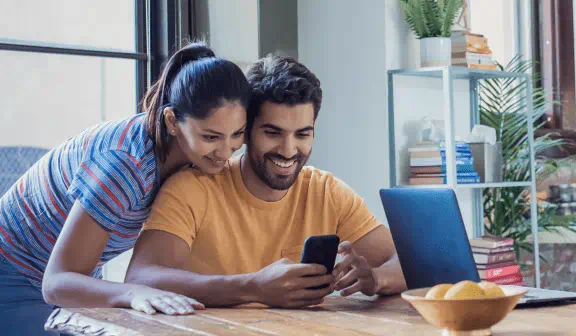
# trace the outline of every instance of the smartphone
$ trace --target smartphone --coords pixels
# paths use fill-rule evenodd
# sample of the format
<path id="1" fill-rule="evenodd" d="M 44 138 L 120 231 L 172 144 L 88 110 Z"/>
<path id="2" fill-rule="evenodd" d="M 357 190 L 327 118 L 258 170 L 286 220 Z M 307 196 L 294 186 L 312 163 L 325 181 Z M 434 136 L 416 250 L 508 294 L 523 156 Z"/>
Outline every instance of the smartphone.
<path id="1" fill-rule="evenodd" d="M 304 247 L 301 258 L 301 263 L 308 264 L 319 264 L 324 266 L 327 270 L 326 274 L 330 274 L 333 270 L 338 250 L 340 240 L 337 235 L 332 234 L 330 235 L 324 235 L 310 236 L 305 240 Z M 324 284 L 323 286 L 313 287 L 309 289 L 320 289 L 328 287 Z"/>

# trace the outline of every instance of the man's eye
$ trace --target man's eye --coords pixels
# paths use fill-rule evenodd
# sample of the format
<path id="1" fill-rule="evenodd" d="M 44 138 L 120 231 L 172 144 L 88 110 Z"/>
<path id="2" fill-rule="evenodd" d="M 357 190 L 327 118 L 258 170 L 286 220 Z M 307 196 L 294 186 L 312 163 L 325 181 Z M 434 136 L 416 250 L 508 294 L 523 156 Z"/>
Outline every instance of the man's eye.
<path id="1" fill-rule="evenodd" d="M 296 137 L 303 138 L 307 138 L 311 135 L 308 133 L 301 133 L 296 135 L 298 136 Z"/>
<path id="2" fill-rule="evenodd" d="M 265 131 L 265 134 L 273 136 L 276 136 L 280 134 L 279 132 L 273 131 Z"/>

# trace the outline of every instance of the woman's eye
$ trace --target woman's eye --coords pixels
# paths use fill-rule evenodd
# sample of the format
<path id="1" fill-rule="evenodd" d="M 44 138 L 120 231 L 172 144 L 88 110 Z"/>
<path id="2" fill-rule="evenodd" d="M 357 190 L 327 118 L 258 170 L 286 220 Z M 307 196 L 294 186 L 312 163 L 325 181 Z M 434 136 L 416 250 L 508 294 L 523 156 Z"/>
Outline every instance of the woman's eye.
<path id="1" fill-rule="evenodd" d="M 233 134 L 233 137 L 237 138 L 242 136 L 243 134 L 244 136 L 244 131 L 243 131 L 241 132 L 240 132 Z"/>
<path id="2" fill-rule="evenodd" d="M 219 136 L 211 135 L 203 135 L 204 140 L 209 141 L 213 141 L 217 139 L 218 137 Z"/>

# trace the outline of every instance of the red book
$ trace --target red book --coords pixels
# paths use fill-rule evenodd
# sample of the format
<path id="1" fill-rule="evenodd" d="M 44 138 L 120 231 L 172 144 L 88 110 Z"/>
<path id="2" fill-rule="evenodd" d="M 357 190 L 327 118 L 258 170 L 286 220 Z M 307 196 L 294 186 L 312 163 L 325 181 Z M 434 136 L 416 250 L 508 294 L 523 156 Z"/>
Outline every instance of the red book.
<path id="1" fill-rule="evenodd" d="M 482 270 L 497 268 L 502 268 L 504 267 L 516 265 L 516 262 L 514 261 L 510 261 L 501 263 L 493 264 L 477 264 L 477 269 Z"/>
<path id="2" fill-rule="evenodd" d="M 509 252 L 503 252 L 499 253 L 487 254 L 474 253 L 473 256 L 476 264 L 495 264 L 512 261 L 516 261 L 516 254 L 513 250 Z"/>
<path id="3" fill-rule="evenodd" d="M 520 273 L 516 273 L 511 275 L 510 275 L 493 280 L 487 280 L 498 284 L 504 285 L 511 284 L 515 284 L 523 281 L 523 277 Z"/>
<path id="4" fill-rule="evenodd" d="M 512 266 L 508 266 L 504 267 L 494 268 L 483 270 L 478 270 L 479 275 L 481 279 L 490 280 L 505 277 L 512 274 L 519 273 L 519 267 L 518 265 L 514 265 Z"/>

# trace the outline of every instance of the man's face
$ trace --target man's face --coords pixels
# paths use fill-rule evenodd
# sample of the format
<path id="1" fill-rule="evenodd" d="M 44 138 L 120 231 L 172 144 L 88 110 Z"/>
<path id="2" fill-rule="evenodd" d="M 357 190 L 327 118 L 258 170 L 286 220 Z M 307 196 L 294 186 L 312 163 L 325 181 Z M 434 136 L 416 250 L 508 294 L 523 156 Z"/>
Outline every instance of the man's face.
<path id="1" fill-rule="evenodd" d="M 297 178 L 300 171 L 308 160 L 312 150 L 314 131 L 314 109 L 312 103 L 302 104 L 292 106 L 265 102 L 261 107 L 260 112 L 253 125 L 248 142 L 247 151 L 252 168 L 258 177 L 269 187 L 275 190 L 285 190 L 290 188 Z"/>

